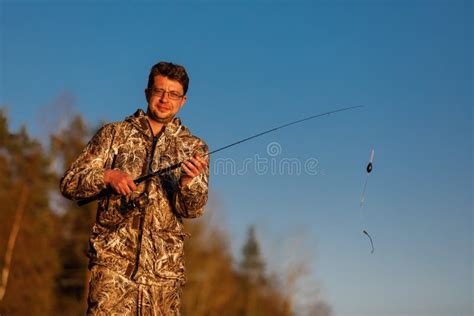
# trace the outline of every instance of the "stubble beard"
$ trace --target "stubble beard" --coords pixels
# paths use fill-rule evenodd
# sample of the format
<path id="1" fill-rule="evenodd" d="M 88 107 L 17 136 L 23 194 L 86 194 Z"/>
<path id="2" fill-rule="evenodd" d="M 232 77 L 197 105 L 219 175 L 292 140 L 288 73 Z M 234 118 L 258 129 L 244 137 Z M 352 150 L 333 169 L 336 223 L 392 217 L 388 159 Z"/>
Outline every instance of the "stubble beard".
<path id="1" fill-rule="evenodd" d="M 162 124 L 166 124 L 170 122 L 171 122 L 174 117 L 173 115 L 163 118 L 162 117 L 158 117 L 149 107 L 147 110 L 147 116 L 151 118 L 152 120 Z"/>

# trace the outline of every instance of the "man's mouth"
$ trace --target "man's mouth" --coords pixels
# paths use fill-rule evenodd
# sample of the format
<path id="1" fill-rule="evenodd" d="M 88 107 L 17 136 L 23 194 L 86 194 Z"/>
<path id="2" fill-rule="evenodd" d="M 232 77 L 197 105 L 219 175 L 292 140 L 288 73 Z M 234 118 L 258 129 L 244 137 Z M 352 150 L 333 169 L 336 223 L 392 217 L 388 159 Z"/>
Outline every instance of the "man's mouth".
<path id="1" fill-rule="evenodd" d="M 168 111 L 171 109 L 169 107 L 163 106 L 158 106 L 158 109 L 161 111 Z"/>

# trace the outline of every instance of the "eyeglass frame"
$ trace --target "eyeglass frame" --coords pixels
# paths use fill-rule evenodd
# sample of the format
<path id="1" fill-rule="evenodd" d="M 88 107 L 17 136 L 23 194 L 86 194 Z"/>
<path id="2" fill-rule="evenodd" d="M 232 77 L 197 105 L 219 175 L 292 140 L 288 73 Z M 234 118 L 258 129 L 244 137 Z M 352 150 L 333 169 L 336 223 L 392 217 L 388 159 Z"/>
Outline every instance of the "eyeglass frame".
<path id="1" fill-rule="evenodd" d="M 169 99 L 174 100 L 181 100 L 184 96 L 184 94 L 180 94 L 176 91 L 168 91 L 164 89 L 158 88 L 153 88 L 155 87 L 147 89 L 151 95 L 160 97 L 160 98 L 167 94 Z"/>

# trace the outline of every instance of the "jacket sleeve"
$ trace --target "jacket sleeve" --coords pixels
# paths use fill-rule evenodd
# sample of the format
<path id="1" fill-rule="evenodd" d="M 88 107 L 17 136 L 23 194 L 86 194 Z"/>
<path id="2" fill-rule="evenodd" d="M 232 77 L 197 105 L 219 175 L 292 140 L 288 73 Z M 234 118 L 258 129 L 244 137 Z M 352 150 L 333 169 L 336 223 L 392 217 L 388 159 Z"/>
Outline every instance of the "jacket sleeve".
<path id="1" fill-rule="evenodd" d="M 104 181 L 105 166 L 113 138 L 113 127 L 111 123 L 101 128 L 89 142 L 86 147 L 65 173 L 60 182 L 60 191 L 67 199 L 78 200 L 90 197 L 96 195 L 102 190 L 106 188 Z"/>
<path id="2" fill-rule="evenodd" d="M 202 159 L 208 162 L 207 166 L 203 173 L 195 177 L 186 185 L 182 187 L 179 187 L 174 196 L 174 205 L 177 212 L 180 216 L 187 218 L 193 218 L 201 216 L 204 212 L 204 207 L 208 199 L 209 164 L 208 147 L 204 142 L 200 141 L 197 147 L 196 153 L 201 156 L 205 156 Z"/>

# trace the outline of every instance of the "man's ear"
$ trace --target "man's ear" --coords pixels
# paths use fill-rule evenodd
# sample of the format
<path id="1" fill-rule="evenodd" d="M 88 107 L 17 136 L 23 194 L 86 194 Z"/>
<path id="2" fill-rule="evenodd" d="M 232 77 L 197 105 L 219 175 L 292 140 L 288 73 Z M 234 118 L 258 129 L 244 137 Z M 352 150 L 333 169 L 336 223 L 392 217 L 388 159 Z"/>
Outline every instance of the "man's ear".
<path id="1" fill-rule="evenodd" d="M 186 103 L 187 99 L 186 95 L 185 97 L 184 95 L 182 99 L 180 102 L 181 102 L 180 106 L 180 110 L 185 103 Z"/>

